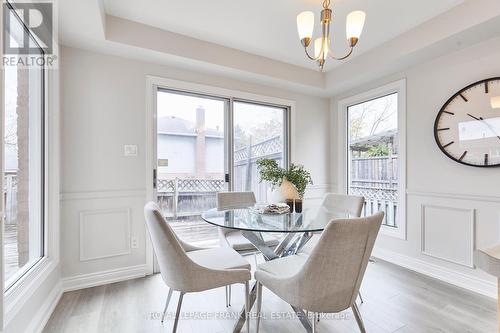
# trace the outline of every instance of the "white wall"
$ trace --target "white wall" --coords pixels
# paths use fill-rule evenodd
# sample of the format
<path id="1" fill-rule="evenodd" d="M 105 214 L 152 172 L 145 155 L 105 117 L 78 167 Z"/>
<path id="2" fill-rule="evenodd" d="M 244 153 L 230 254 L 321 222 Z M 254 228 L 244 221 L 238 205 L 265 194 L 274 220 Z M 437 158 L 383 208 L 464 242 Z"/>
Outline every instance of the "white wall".
<path id="1" fill-rule="evenodd" d="M 329 100 L 290 92 L 277 88 L 267 87 L 214 76 L 70 48 L 63 46 L 61 71 L 62 83 L 62 184 L 61 223 L 62 271 L 65 288 L 75 288 L 143 274 L 145 262 L 145 231 L 142 210 L 146 194 L 146 160 L 145 156 L 146 128 L 146 74 L 287 99 L 296 101 L 295 136 L 293 142 L 295 154 L 292 158 L 295 162 L 302 163 L 311 171 L 315 184 L 309 192 L 309 197 L 319 197 L 329 188 Z M 138 144 L 139 153 L 137 158 L 123 158 L 123 144 Z M 123 242 L 127 236 L 126 231 L 130 227 L 131 235 L 139 240 L 139 249 L 124 248 Z"/>
<path id="2" fill-rule="evenodd" d="M 378 240 L 375 252 L 378 256 L 421 272 L 491 296 L 495 296 L 496 284 L 493 278 L 478 270 L 467 266 L 470 264 L 469 257 L 475 246 L 482 247 L 500 242 L 500 168 L 475 168 L 461 165 L 450 160 L 438 148 L 433 137 L 433 124 L 438 111 L 450 96 L 470 83 L 489 77 L 500 76 L 500 39 L 496 38 L 445 56 L 407 70 L 396 75 L 368 82 L 357 88 L 334 97 L 332 101 L 333 119 L 337 119 L 337 101 L 399 79 L 406 78 L 407 86 L 407 241 L 381 235 Z M 334 149 L 332 156 L 332 176 L 337 177 L 336 167 L 338 162 L 339 152 Z M 335 141 L 339 124 L 333 123 L 332 135 Z M 422 253 L 422 241 L 426 244 L 428 255 Z M 333 184 L 340 184 L 339 179 L 335 179 Z M 469 228 L 475 220 L 475 227 Z"/>

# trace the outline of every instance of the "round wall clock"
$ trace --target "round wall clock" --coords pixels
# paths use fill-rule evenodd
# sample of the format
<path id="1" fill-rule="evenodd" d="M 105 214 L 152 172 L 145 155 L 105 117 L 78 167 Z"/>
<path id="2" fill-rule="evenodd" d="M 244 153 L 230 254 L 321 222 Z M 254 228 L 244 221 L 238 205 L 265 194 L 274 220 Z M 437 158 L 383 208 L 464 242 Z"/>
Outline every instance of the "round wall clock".
<path id="1" fill-rule="evenodd" d="M 444 154 L 455 161 L 466 165 L 478 167 L 500 167 L 500 77 L 495 77 L 474 83 L 464 88 L 455 94 L 443 105 L 436 118 L 434 126 L 434 136 L 439 147 Z"/>

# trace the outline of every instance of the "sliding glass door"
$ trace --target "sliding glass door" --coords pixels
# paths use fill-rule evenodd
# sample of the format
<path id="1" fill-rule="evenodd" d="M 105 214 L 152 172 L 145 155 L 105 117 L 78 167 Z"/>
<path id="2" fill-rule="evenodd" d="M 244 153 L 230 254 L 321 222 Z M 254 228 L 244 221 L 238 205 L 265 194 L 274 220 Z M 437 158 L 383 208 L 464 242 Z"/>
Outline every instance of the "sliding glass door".
<path id="1" fill-rule="evenodd" d="M 210 245 L 217 241 L 217 234 L 216 229 L 208 227 L 200 220 L 200 212 L 216 206 L 216 193 L 220 191 L 226 191 L 229 187 L 226 177 L 227 171 L 227 142 L 226 127 L 230 100 L 216 97 L 185 93 L 171 90 L 159 89 L 157 93 L 156 146 L 157 155 L 156 184 L 157 200 L 163 213 L 180 236 L 187 241 L 204 242 Z"/>
<path id="2" fill-rule="evenodd" d="M 259 104 L 253 102 L 241 101 L 235 101 L 233 105 L 233 135 L 234 139 L 233 152 L 233 187 L 234 191 L 253 191 L 256 196 L 257 202 L 266 202 L 269 184 L 261 182 L 257 166 L 256 161 L 260 159 L 272 159 L 277 161 L 279 165 L 283 167 L 288 166 L 288 108 Z"/>
<path id="3" fill-rule="evenodd" d="M 288 137 L 289 119 L 289 107 L 269 105 L 253 101 L 237 100 L 231 97 L 222 97 L 158 88 L 156 92 L 156 119 L 154 183 L 157 201 L 164 215 L 182 239 L 207 246 L 218 244 L 218 234 L 215 228 L 202 221 L 200 216 L 203 211 L 216 207 L 216 193 L 222 191 L 254 191 L 259 202 L 266 202 L 268 184 L 260 182 L 256 161 L 262 158 L 274 159 L 282 166 L 287 166 L 289 157 L 289 141 Z"/>

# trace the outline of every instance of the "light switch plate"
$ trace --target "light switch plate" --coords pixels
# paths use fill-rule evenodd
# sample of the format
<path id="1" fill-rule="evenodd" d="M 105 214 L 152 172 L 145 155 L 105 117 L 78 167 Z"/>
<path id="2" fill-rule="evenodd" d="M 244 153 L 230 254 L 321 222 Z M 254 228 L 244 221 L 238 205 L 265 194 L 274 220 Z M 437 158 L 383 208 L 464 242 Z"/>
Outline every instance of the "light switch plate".
<path id="1" fill-rule="evenodd" d="M 124 156 L 127 157 L 136 157 L 138 154 L 138 146 L 136 145 L 124 145 Z"/>

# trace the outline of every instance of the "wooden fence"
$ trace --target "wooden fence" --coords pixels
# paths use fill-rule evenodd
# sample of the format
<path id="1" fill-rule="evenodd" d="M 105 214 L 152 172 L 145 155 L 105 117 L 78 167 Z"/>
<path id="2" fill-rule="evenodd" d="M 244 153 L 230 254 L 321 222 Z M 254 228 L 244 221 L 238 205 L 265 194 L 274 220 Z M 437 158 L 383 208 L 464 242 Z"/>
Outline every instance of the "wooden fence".
<path id="1" fill-rule="evenodd" d="M 397 205 L 398 197 L 398 162 L 396 154 L 389 156 L 351 158 L 349 186 L 349 193 L 365 197 L 364 215 L 370 215 L 378 211 L 384 211 L 386 215 L 383 224 L 392 227 L 397 227 L 397 219 L 398 209 Z"/>
<path id="2" fill-rule="evenodd" d="M 280 165 L 282 162 L 283 154 L 282 139 L 279 135 L 256 144 L 235 150 L 234 157 L 234 162 L 233 185 L 235 191 L 254 191 L 257 202 L 263 203 L 267 202 L 267 197 L 268 183 L 260 183 L 260 177 L 256 161 L 263 158 L 276 160 Z"/>
<path id="3" fill-rule="evenodd" d="M 397 204 L 398 198 L 398 169 L 397 156 L 388 156 L 355 158 L 351 159 L 349 193 L 362 196 L 366 199 L 363 211 L 366 216 L 381 210 L 386 213 L 384 225 L 396 227 L 398 210 Z M 174 178 L 174 179 L 158 179 L 158 200 L 164 214 L 175 219 L 198 215 L 203 211 L 216 206 L 216 193 L 227 189 L 224 180 L 216 179 Z M 234 154 L 234 174 L 233 183 L 235 191 L 254 191 L 258 202 L 266 202 L 268 185 L 260 182 L 256 160 L 263 158 L 275 159 L 280 163 L 282 159 L 282 141 L 279 136 L 254 145 L 236 150 Z"/>

